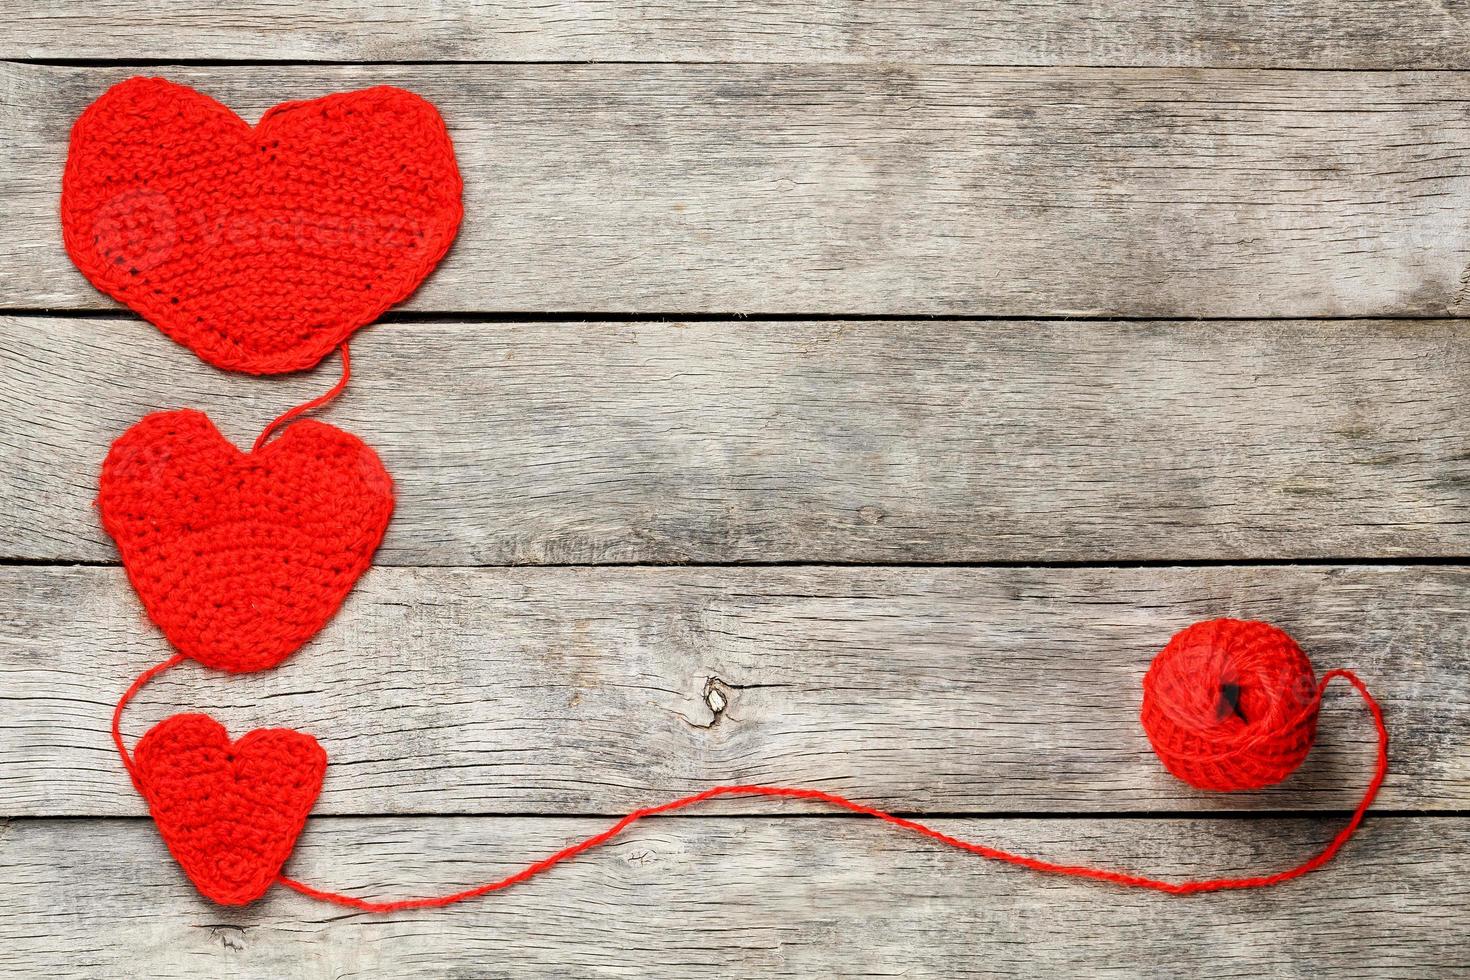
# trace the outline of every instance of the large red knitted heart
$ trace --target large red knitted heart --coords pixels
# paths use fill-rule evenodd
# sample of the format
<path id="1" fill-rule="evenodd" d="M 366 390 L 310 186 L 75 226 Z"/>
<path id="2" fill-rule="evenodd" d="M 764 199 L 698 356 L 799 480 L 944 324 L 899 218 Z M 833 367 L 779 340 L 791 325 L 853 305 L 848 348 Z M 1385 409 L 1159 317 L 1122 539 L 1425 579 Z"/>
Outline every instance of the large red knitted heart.
<path id="1" fill-rule="evenodd" d="M 155 726 L 138 743 L 134 758 L 135 777 L 166 845 L 201 894 L 224 905 L 243 905 L 261 896 L 271 885 L 294 846 L 322 786 L 328 757 L 313 737 L 288 729 L 253 730 L 232 744 L 222 726 L 205 714 L 174 715 Z"/>
<path id="2" fill-rule="evenodd" d="M 224 369 L 265 375 L 311 367 L 349 335 L 410 294 L 447 252 L 462 218 L 462 184 L 445 124 L 433 105 L 405 90 L 384 86 L 275 106 L 252 128 L 221 103 L 162 78 L 132 78 L 111 88 L 81 114 L 74 125 L 62 186 L 61 215 L 65 246 L 77 266 L 97 287 L 132 308 L 208 362 Z"/>
<path id="3" fill-rule="evenodd" d="M 315 420 L 297 421 L 260 449 L 244 454 L 225 440 L 206 415 L 192 409 L 150 414 L 114 442 L 102 470 L 98 503 L 102 524 L 117 543 L 124 566 L 149 615 L 179 651 L 208 666 L 238 673 L 270 668 L 310 639 L 330 619 L 370 561 L 391 516 L 394 501 L 391 479 L 373 450 L 354 436 Z"/>

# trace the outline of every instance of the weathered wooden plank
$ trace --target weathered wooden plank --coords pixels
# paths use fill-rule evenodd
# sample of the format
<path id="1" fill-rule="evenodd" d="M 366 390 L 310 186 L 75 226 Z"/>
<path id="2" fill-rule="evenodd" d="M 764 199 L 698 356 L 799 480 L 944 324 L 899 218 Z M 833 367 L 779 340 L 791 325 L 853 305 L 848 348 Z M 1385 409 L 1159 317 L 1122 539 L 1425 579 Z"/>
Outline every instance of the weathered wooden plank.
<path id="1" fill-rule="evenodd" d="M 321 636 L 276 670 L 242 677 L 182 666 L 150 686 L 124 719 L 129 741 L 175 710 L 207 710 L 237 734 L 254 727 L 290 725 L 318 736 L 332 761 L 318 813 L 615 813 L 725 781 L 814 785 L 901 810 L 1043 812 L 1352 807 L 1372 772 L 1372 727 L 1350 691 L 1330 696 L 1317 748 L 1300 773 L 1275 790 L 1249 796 L 1199 793 L 1166 775 L 1136 721 L 1143 671 L 1172 632 L 1196 620 L 1222 614 L 1263 618 L 1293 631 L 1318 665 L 1356 667 L 1384 702 L 1393 734 L 1393 774 L 1379 801 L 1387 808 L 1463 809 L 1470 804 L 1470 700 L 1462 624 L 1470 620 L 1470 570 L 1459 568 L 958 569 L 793 567 L 705 569 L 374 569 Z M 117 568 L 0 568 L 0 683 L 7 695 L 0 758 L 0 813 L 11 815 L 116 815 L 144 813 L 113 752 L 108 733 L 112 705 L 133 676 L 170 652 L 143 617 Z"/>
<path id="2" fill-rule="evenodd" d="M 392 322 L 358 336 L 352 389 L 320 416 L 377 446 L 396 482 L 400 502 L 378 562 L 420 565 L 711 561 L 955 561 L 1463 555 L 1470 551 L 1470 436 L 1463 419 L 1470 392 L 1470 335 L 1462 322 L 1230 323 L 440 323 Z M 246 446 L 271 416 L 329 386 L 335 362 L 306 377 L 267 380 L 233 377 L 209 369 L 147 325 L 131 320 L 0 318 L 0 487 L 0 555 L 25 559 L 115 561 L 91 508 L 98 469 L 111 441 L 148 411 L 185 405 L 206 409 L 237 444 Z"/>
<path id="3" fill-rule="evenodd" d="M 409 86 L 440 105 L 453 131 L 466 181 L 466 223 L 454 251 L 409 305 L 418 310 L 1206 316 L 1436 315 L 1463 310 L 1470 253 L 1470 186 L 1462 163 L 1470 152 L 1470 76 L 1456 73 L 1278 72 L 830 66 L 438 65 L 424 66 L 156 68 L 204 89 L 252 118 L 277 101 L 380 83 Z M 70 265 L 59 242 L 56 201 L 70 123 L 88 102 L 132 70 L 0 65 L 0 193 L 8 210 L 0 256 L 0 306 L 102 308 L 105 301 Z"/>
<path id="4" fill-rule="evenodd" d="M 1138 0 L 1053 0 L 1042 5 L 987 0 L 958 4 L 945 0 L 888 0 L 882 3 L 822 0 L 746 0 L 717 4 L 637 0 L 563 0 L 536 4 L 412 3 L 407 0 L 340 0 L 307 4 L 253 0 L 232 4 L 227 15 L 201 0 L 102 0 L 84 5 L 12 0 L 0 46 L 0 58 L 145 58 L 382 61 L 450 59 L 508 61 L 892 62 L 1036 65 L 1365 68 L 1469 68 L 1470 30 L 1452 8 L 1434 0 L 1303 0 L 1149 3 Z"/>
<path id="5" fill-rule="evenodd" d="M 1406 978 L 1462 975 L 1470 966 L 1463 939 L 1470 929 L 1470 895 L 1463 869 L 1470 856 L 1470 821 L 1460 818 L 1375 819 L 1328 868 L 1275 890 L 1180 899 L 1046 877 L 977 860 L 858 820 L 712 818 L 662 819 L 539 880 L 468 906 L 389 916 L 354 914 L 278 889 L 245 910 L 210 906 L 191 890 L 146 821 L 17 821 L 0 842 L 0 969 L 11 975 L 312 978 L 327 976 L 465 977 L 1178 976 L 1231 980 L 1240 976 Z M 601 821 L 538 818 L 312 820 L 287 870 L 313 882 L 382 897 L 435 892 L 490 878 L 604 826 Z M 1184 876 L 1273 869 L 1298 861 L 1331 835 L 1332 819 L 1257 820 L 943 820 L 942 829 L 1034 853 Z"/>

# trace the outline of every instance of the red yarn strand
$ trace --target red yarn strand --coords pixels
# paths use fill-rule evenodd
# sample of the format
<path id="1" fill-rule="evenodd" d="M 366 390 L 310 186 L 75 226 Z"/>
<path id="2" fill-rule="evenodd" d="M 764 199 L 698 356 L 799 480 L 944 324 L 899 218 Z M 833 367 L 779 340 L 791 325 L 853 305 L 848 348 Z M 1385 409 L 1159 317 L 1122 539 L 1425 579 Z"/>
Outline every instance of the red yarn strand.
<path id="1" fill-rule="evenodd" d="M 123 742 L 120 729 L 121 716 L 126 706 L 140 690 L 156 677 L 188 658 L 185 654 L 179 653 L 147 669 L 136 678 L 119 699 L 113 712 L 111 728 L 112 738 L 117 751 L 136 788 L 138 785 L 138 775 L 132 760 Z"/>
<path id="2" fill-rule="evenodd" d="M 646 817 L 672 812 L 721 796 L 761 796 L 811 800 L 872 818 L 981 857 L 1042 872 L 1153 890 L 1175 895 L 1267 887 L 1300 877 L 1328 862 L 1354 834 L 1388 773 L 1388 734 L 1380 706 L 1362 681 L 1350 670 L 1334 669 L 1323 675 L 1315 696 L 1319 702 L 1328 683 L 1337 676 L 1346 680 L 1358 691 L 1366 705 L 1377 731 L 1377 762 L 1374 774 L 1350 821 L 1321 852 L 1291 869 L 1264 876 L 1171 882 L 1128 873 L 1076 865 L 1065 865 L 1017 854 L 951 836 L 915 820 L 907 819 L 822 790 L 776 786 L 748 785 L 716 786 L 692 795 L 633 811 L 600 833 L 562 849 L 502 879 L 443 896 L 394 901 L 370 901 L 317 888 L 283 875 L 276 880 L 306 897 L 368 912 L 386 912 L 447 906 L 511 887 L 541 874 L 559 864 L 608 842 L 634 823 Z"/>
<path id="3" fill-rule="evenodd" d="M 325 393 L 286 411 L 276 418 L 265 427 L 252 445 L 252 453 L 260 450 L 274 432 L 286 424 L 305 413 L 327 404 L 338 396 L 347 386 L 351 377 L 350 355 L 348 345 L 345 341 L 338 348 L 342 361 L 342 374 L 337 383 Z"/>

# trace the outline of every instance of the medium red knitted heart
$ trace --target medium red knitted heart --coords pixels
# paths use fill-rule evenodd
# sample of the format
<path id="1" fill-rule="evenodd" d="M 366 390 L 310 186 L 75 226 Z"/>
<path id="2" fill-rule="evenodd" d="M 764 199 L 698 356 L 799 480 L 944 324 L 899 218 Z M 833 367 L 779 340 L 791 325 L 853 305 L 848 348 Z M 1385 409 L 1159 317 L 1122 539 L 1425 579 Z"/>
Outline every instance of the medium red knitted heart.
<path id="1" fill-rule="evenodd" d="M 193 409 L 150 414 L 114 442 L 102 469 L 98 506 L 104 528 L 116 541 L 124 566 L 149 615 L 178 650 L 203 664 L 235 673 L 270 668 L 310 639 L 329 620 L 370 562 L 395 504 L 391 479 L 373 450 L 354 436 L 315 420 L 297 421 L 258 450 L 244 454 L 224 439 L 207 416 Z"/>
<path id="2" fill-rule="evenodd" d="M 159 78 L 133 78 L 112 87 L 82 113 L 73 126 L 60 199 L 64 242 L 75 264 L 97 287 L 130 307 L 209 363 L 224 369 L 264 375 L 310 368 L 349 335 L 410 294 L 446 253 L 462 220 L 462 182 L 445 124 L 433 105 L 407 91 L 385 86 L 274 106 L 253 128 L 222 104 L 187 87 Z"/>
<path id="3" fill-rule="evenodd" d="M 201 894 L 224 905 L 243 905 L 261 896 L 270 886 L 290 854 L 322 786 L 328 757 L 313 737 L 288 729 L 255 729 L 231 744 L 224 727 L 205 714 L 174 715 L 153 727 L 137 744 L 134 759 L 135 777 L 166 845 Z"/>

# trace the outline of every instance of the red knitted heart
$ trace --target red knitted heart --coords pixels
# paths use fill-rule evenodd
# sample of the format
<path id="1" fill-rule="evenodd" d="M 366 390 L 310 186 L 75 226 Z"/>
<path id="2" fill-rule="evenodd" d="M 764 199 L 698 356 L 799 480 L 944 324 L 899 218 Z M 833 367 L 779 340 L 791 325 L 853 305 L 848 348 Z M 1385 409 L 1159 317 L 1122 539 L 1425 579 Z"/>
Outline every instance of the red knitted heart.
<path id="1" fill-rule="evenodd" d="M 322 784 L 328 757 L 313 737 L 288 729 L 255 729 L 231 744 L 225 728 L 205 714 L 174 715 L 155 726 L 138 743 L 134 758 L 135 777 L 166 845 L 201 894 L 224 905 L 243 905 L 259 897 L 269 888 L 294 846 Z"/>
<path id="2" fill-rule="evenodd" d="M 102 469 L 98 504 L 103 526 L 117 543 L 125 569 L 151 618 L 180 652 L 208 666 L 238 673 L 270 668 L 306 642 L 330 619 L 370 561 L 391 516 L 394 501 L 391 479 L 372 449 L 352 435 L 315 420 L 295 421 L 275 440 L 250 453 L 242 453 L 221 436 L 209 418 L 198 411 L 184 410 L 149 414 L 115 441 Z"/>
<path id="3" fill-rule="evenodd" d="M 410 294 L 447 252 L 462 217 L 462 184 L 445 124 L 433 105 L 407 91 L 385 86 L 274 106 L 253 128 L 215 100 L 163 78 L 132 78 L 111 88 L 81 114 L 74 125 L 62 186 L 61 213 L 65 248 L 95 286 L 132 308 L 205 360 L 223 369 L 266 375 L 309 368 L 349 335 Z"/>

